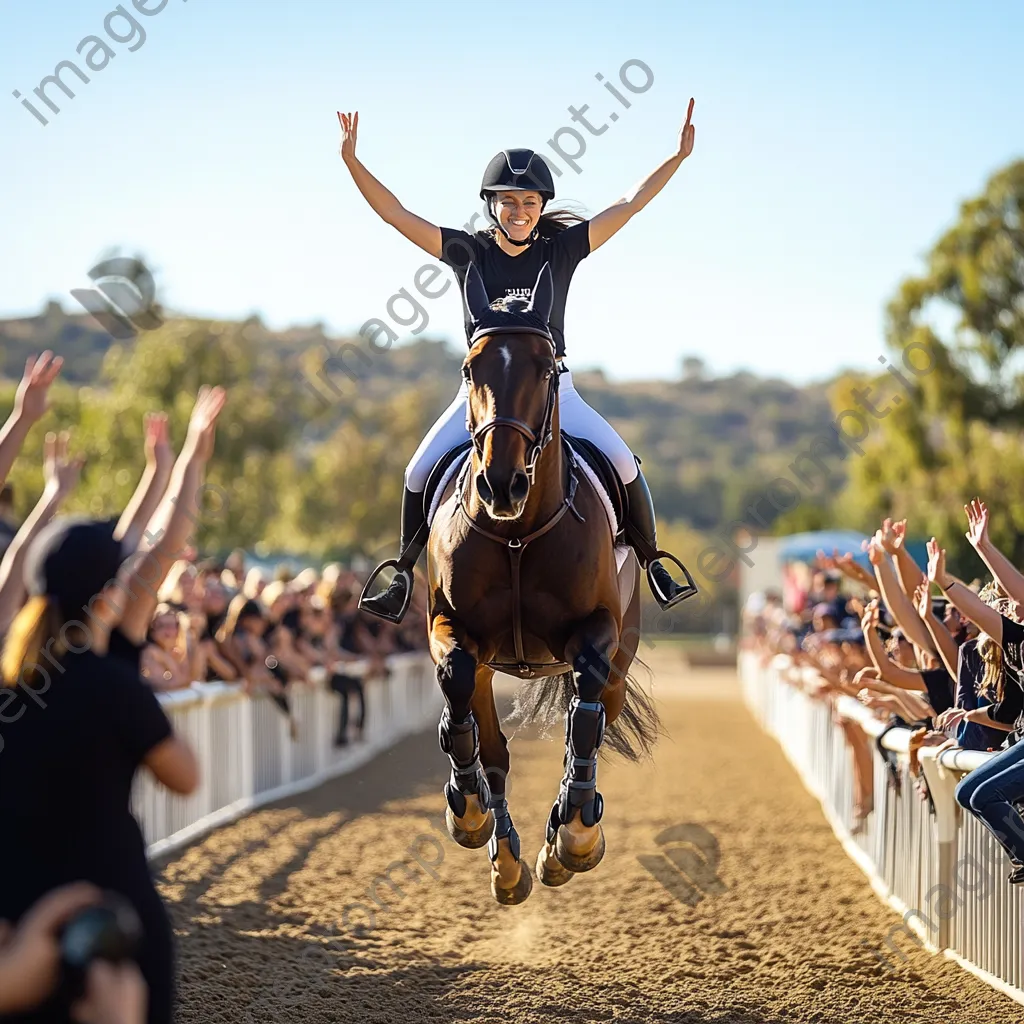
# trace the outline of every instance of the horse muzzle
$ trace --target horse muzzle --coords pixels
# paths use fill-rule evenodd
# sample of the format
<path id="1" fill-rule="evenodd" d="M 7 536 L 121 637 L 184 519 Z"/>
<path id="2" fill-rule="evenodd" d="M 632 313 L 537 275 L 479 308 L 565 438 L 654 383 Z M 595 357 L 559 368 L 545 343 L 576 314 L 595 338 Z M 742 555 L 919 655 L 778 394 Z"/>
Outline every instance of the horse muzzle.
<path id="1" fill-rule="evenodd" d="M 477 474 L 475 482 L 477 494 L 484 504 L 490 517 L 497 520 L 518 518 L 521 514 L 528 498 L 530 486 L 529 478 L 524 470 L 515 470 L 508 479 L 497 479 L 493 471 L 490 475 L 486 469 Z"/>

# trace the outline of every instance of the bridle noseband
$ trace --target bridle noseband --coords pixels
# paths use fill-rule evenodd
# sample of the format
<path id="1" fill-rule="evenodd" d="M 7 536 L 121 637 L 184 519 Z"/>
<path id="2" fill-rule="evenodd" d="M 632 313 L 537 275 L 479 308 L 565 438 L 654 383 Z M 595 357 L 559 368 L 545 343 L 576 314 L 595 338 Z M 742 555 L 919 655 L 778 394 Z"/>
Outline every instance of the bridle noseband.
<path id="1" fill-rule="evenodd" d="M 480 332 L 480 337 L 491 336 L 502 333 L 533 334 L 546 339 L 551 346 L 551 373 L 548 379 L 548 390 L 544 412 L 540 428 L 535 430 L 522 420 L 512 417 L 495 416 L 474 428 L 468 400 L 466 426 L 477 454 L 482 457 L 485 437 L 489 432 L 499 427 L 509 427 L 521 434 L 527 442 L 526 471 L 530 485 L 534 484 L 537 464 L 544 449 L 552 439 L 552 423 L 558 390 L 558 378 L 563 371 L 557 364 L 553 339 L 549 335 L 522 326 L 498 327 Z M 463 378 L 469 383 L 467 367 L 463 365 Z"/>

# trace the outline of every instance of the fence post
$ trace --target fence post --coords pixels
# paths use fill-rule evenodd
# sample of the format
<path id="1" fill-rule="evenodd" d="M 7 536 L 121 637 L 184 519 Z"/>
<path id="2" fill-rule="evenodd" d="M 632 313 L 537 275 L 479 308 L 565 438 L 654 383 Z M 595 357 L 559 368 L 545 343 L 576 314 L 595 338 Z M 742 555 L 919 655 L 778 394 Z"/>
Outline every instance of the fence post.
<path id="1" fill-rule="evenodd" d="M 954 795 L 958 778 L 938 761 L 935 748 L 923 748 L 918 755 L 935 808 L 938 851 L 938 886 L 949 900 L 955 900 L 955 868 L 957 861 L 957 806 Z M 939 913 L 938 934 L 935 944 L 940 951 L 952 946 L 951 927 L 951 918 Z"/>

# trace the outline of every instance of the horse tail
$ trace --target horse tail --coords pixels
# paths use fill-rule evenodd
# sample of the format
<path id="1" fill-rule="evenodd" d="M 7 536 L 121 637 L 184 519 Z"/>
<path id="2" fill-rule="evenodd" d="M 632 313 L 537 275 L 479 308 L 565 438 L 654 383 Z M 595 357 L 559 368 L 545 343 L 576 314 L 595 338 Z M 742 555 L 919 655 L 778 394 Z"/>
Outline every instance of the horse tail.
<path id="1" fill-rule="evenodd" d="M 631 672 L 627 672 L 625 679 L 625 698 L 623 707 L 618 716 L 607 726 L 602 751 L 616 753 L 631 761 L 638 762 L 652 757 L 654 744 L 663 730 L 653 697 Z M 576 693 L 573 673 L 568 673 L 524 682 L 517 690 L 513 698 L 513 718 L 524 725 L 539 724 L 547 729 L 564 722 L 572 698 Z M 632 666 L 640 665 L 650 678 L 652 674 L 648 666 L 635 656 Z"/>

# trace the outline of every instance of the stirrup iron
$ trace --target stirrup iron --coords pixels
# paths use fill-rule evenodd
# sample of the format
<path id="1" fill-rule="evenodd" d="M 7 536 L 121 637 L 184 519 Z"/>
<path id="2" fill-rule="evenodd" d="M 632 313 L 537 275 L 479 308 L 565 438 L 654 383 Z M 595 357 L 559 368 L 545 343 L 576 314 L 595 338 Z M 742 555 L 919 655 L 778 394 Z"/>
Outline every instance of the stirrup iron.
<path id="1" fill-rule="evenodd" d="M 358 605 L 359 609 L 382 619 L 397 624 L 401 622 L 407 612 L 412 599 L 414 580 L 412 569 L 403 565 L 401 559 L 388 559 L 377 566 L 371 573 L 360 595 Z M 391 566 L 397 570 L 396 577 L 400 576 L 404 578 L 406 586 L 404 601 L 400 610 L 396 613 L 389 613 L 377 609 L 365 607 L 365 603 L 368 599 L 369 591 L 381 573 Z"/>
<path id="2" fill-rule="evenodd" d="M 660 608 L 666 610 L 697 594 L 698 588 L 690 572 L 677 557 L 664 550 L 658 550 L 647 560 L 646 573 L 649 586 Z M 662 561 L 666 559 L 673 563 L 680 569 L 686 580 L 686 585 L 671 599 L 663 593 L 657 584 L 651 569 L 655 561 Z"/>

